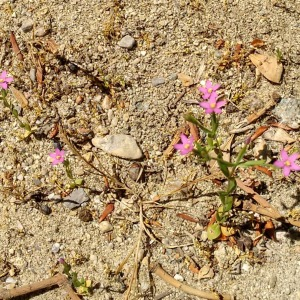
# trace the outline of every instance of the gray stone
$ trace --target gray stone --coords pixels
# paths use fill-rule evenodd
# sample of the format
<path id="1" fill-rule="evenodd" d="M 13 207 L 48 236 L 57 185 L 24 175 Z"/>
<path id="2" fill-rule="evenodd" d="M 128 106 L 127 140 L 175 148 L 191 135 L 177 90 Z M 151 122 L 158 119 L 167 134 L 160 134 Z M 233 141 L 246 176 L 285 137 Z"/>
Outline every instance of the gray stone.
<path id="1" fill-rule="evenodd" d="M 76 208 L 80 206 L 84 203 L 90 200 L 88 196 L 82 188 L 77 188 L 79 189 L 74 189 L 71 194 L 63 198 L 64 200 L 64 206 L 70 209 L 72 209 Z"/>
<path id="2" fill-rule="evenodd" d="M 26 33 L 31 31 L 33 29 L 33 25 L 34 23 L 32 19 L 26 19 L 28 20 L 24 20 L 21 27 L 22 31 Z"/>
<path id="3" fill-rule="evenodd" d="M 157 78 L 153 78 L 152 81 L 152 86 L 155 86 L 153 87 L 161 85 L 165 83 L 165 79 L 162 77 L 155 77 Z"/>
<path id="4" fill-rule="evenodd" d="M 58 253 L 60 249 L 61 245 L 59 243 L 55 243 L 52 245 L 51 252 L 54 253 Z"/>
<path id="5" fill-rule="evenodd" d="M 133 160 L 142 158 L 143 154 L 141 150 L 132 136 L 123 134 L 116 134 L 112 135 L 108 135 L 104 137 L 96 137 L 92 139 L 92 143 L 95 147 L 99 148 L 105 152 L 114 156 L 120 157 L 126 159 Z"/>
<path id="6" fill-rule="evenodd" d="M 118 46 L 123 47 L 121 48 L 131 49 L 135 46 L 136 42 L 134 38 L 129 35 L 124 36 L 118 43 Z"/>
<path id="7" fill-rule="evenodd" d="M 34 67 L 33 66 L 30 70 L 29 75 L 32 82 L 36 82 L 36 68 Z"/>
<path id="8" fill-rule="evenodd" d="M 40 28 L 37 28 L 35 32 L 35 36 L 39 37 L 43 37 L 47 35 L 49 32 L 49 30 L 43 27 L 38 27 Z"/>
<path id="9" fill-rule="evenodd" d="M 288 99 L 282 99 L 279 104 L 278 103 L 274 110 L 274 115 L 278 117 L 280 122 L 294 129 L 298 129 L 300 126 L 300 99 L 286 98 Z"/>

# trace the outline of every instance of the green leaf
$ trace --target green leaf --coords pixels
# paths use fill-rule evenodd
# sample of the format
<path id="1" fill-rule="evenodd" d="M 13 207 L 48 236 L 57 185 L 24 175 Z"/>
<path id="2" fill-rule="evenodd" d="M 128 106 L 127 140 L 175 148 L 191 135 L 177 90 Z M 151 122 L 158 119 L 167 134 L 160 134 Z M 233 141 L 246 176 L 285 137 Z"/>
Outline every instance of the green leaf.
<path id="1" fill-rule="evenodd" d="M 246 152 L 247 148 L 248 145 L 246 144 L 240 151 L 237 158 L 236 162 L 236 166 L 237 165 L 240 163 L 244 156 Z"/>
<path id="2" fill-rule="evenodd" d="M 225 161 L 224 160 L 220 158 L 216 158 L 217 161 L 221 161 L 219 162 L 221 163 L 228 167 L 232 167 L 236 166 L 236 163 L 233 163 Z"/>
<path id="3" fill-rule="evenodd" d="M 218 238 L 221 234 L 221 228 L 219 224 L 215 223 L 213 224 L 208 226 L 207 231 L 207 235 L 208 239 L 213 240 Z"/>
<path id="4" fill-rule="evenodd" d="M 232 209 L 233 203 L 233 197 L 231 196 L 227 196 L 225 201 L 225 205 L 223 205 L 223 211 L 226 212 L 230 211 Z"/>
<path id="5" fill-rule="evenodd" d="M 228 168 L 224 163 L 223 165 L 223 162 L 219 160 L 217 160 L 218 164 L 220 168 L 220 169 L 224 175 L 228 178 L 230 176 Z"/>
<path id="6" fill-rule="evenodd" d="M 227 193 L 229 194 L 233 192 L 236 188 L 237 184 L 236 185 L 236 180 L 233 178 L 229 178 L 228 181 Z"/>
<path id="7" fill-rule="evenodd" d="M 17 119 L 19 115 L 17 110 L 13 108 L 11 112 L 12 112 L 13 116 L 14 115 Z"/>
<path id="8" fill-rule="evenodd" d="M 27 131 L 31 132 L 31 127 L 27 122 L 26 124 L 25 122 L 24 127 Z"/>
<path id="9" fill-rule="evenodd" d="M 265 162 L 267 161 L 263 160 L 253 160 L 249 161 L 241 163 L 238 164 L 239 167 L 244 167 L 257 166 L 261 166 L 265 165 Z"/>
<path id="10" fill-rule="evenodd" d="M 84 180 L 80 178 L 76 179 L 75 179 L 74 183 L 78 186 L 81 186 L 83 184 Z"/>

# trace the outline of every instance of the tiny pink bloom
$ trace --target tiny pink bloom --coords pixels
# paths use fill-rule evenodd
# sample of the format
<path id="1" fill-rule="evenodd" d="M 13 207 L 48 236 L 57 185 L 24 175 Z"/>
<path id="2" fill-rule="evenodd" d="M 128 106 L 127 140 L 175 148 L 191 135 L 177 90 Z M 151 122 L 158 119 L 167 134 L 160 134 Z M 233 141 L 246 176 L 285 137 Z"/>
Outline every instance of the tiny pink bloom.
<path id="1" fill-rule="evenodd" d="M 56 151 L 54 152 L 49 154 L 49 155 L 52 159 L 52 165 L 56 165 L 60 163 L 63 163 L 64 161 L 65 151 L 63 150 L 59 150 L 58 148 L 54 150 Z"/>
<path id="2" fill-rule="evenodd" d="M 175 144 L 174 147 L 176 150 L 180 151 L 181 156 L 182 155 L 185 155 L 189 153 L 193 150 L 194 146 L 194 138 L 191 136 L 189 139 L 186 135 L 182 134 L 179 136 L 181 137 L 181 141 L 182 143 Z"/>
<path id="3" fill-rule="evenodd" d="M 300 166 L 295 163 L 295 162 L 299 157 L 300 159 L 300 154 L 298 153 L 294 153 L 289 156 L 287 152 L 284 149 L 280 151 L 281 159 L 274 162 L 274 164 L 275 166 L 283 169 L 283 174 L 285 177 L 289 176 L 290 172 L 293 171 L 300 171 Z"/>
<path id="4" fill-rule="evenodd" d="M 220 88 L 220 84 L 212 85 L 212 82 L 210 81 L 206 81 L 206 83 L 205 87 L 200 87 L 198 88 L 199 90 L 202 94 L 203 99 L 210 99 L 212 97 L 216 97 L 217 95 L 216 91 Z"/>
<path id="5" fill-rule="evenodd" d="M 7 77 L 7 73 L 8 72 L 4 71 L 0 74 L 0 87 L 5 90 L 8 88 L 8 83 L 11 83 L 13 81 L 13 77 Z"/>
<path id="6" fill-rule="evenodd" d="M 208 100 L 209 101 L 204 101 L 199 103 L 200 106 L 205 109 L 205 113 L 207 114 L 211 114 L 214 113 L 218 114 L 222 113 L 221 107 L 225 106 L 226 102 L 226 101 L 223 100 L 219 101 L 214 97 L 213 97 Z"/>

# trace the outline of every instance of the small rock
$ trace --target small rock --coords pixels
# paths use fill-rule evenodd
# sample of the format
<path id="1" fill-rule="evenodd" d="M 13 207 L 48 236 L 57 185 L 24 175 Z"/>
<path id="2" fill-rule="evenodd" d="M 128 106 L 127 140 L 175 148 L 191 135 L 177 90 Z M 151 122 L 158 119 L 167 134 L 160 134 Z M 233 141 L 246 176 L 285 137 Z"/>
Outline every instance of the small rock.
<path id="1" fill-rule="evenodd" d="M 178 79 L 182 82 L 182 85 L 186 87 L 190 86 L 194 84 L 194 82 L 193 78 L 183 73 L 179 73 L 178 75 Z"/>
<path id="2" fill-rule="evenodd" d="M 132 136 L 123 134 L 115 134 L 113 135 L 108 135 L 102 138 L 100 137 L 96 137 L 92 139 L 92 143 L 95 147 L 99 148 L 105 152 L 114 156 L 120 157 L 126 159 L 133 160 L 142 158 L 143 154 L 141 150 Z"/>
<path id="3" fill-rule="evenodd" d="M 208 265 L 204 265 L 200 270 L 197 277 L 199 279 L 209 278 L 213 278 L 214 276 L 214 272 L 212 268 Z"/>
<path id="4" fill-rule="evenodd" d="M 102 233 L 106 233 L 111 231 L 113 230 L 113 226 L 107 221 L 103 221 L 99 224 L 99 228 Z"/>
<path id="5" fill-rule="evenodd" d="M 175 73 L 174 73 L 170 75 L 169 78 L 170 81 L 173 81 L 178 79 L 178 75 Z"/>
<path id="6" fill-rule="evenodd" d="M 51 252 L 54 253 L 58 253 L 60 249 L 61 245 L 59 243 L 55 243 L 52 245 Z"/>
<path id="7" fill-rule="evenodd" d="M 208 238 L 207 232 L 205 229 L 203 232 L 202 230 L 201 236 L 202 237 L 200 237 L 202 241 L 206 241 Z"/>
<path id="8" fill-rule="evenodd" d="M 184 281 L 184 277 L 179 274 L 175 274 L 174 279 L 176 279 L 178 281 L 183 282 Z"/>
<path id="9" fill-rule="evenodd" d="M 92 163 L 93 157 L 93 153 L 92 152 L 88 152 L 82 155 L 85 160 L 90 163 L 91 161 Z"/>
<path id="10" fill-rule="evenodd" d="M 40 204 L 39 209 L 44 215 L 50 215 L 52 211 L 50 207 L 48 205 L 44 204 Z"/>
<path id="11" fill-rule="evenodd" d="M 136 42 L 134 38 L 129 35 L 124 36 L 118 43 L 118 47 L 119 46 L 122 48 L 131 49 L 135 46 Z"/>
<path id="12" fill-rule="evenodd" d="M 73 209 L 78 207 L 84 203 L 85 202 L 89 201 L 89 197 L 88 196 L 82 188 L 77 188 L 79 189 L 74 189 L 71 194 L 63 198 L 64 200 L 64 206 L 70 209 Z"/>
<path id="13" fill-rule="evenodd" d="M 270 288 L 274 288 L 276 285 L 277 280 L 277 276 L 276 275 L 272 275 L 269 282 L 269 286 Z"/>
<path id="14" fill-rule="evenodd" d="M 16 281 L 15 279 L 11 277 L 7 277 L 5 281 L 5 283 L 12 284 L 13 284 L 17 283 L 17 279 Z"/>
<path id="15" fill-rule="evenodd" d="M 22 31 L 26 33 L 31 31 L 33 29 L 33 25 L 34 23 L 32 19 L 28 19 L 24 21 L 23 22 L 21 27 Z"/>
<path id="16" fill-rule="evenodd" d="M 75 103 L 78 105 L 80 105 L 83 101 L 84 100 L 83 96 L 79 95 L 76 97 Z"/>
<path id="17" fill-rule="evenodd" d="M 275 109 L 274 110 L 274 115 L 278 117 L 281 123 L 282 123 L 294 129 L 298 129 L 300 126 L 300 99 L 296 99 L 288 98 L 286 99 L 282 99 L 279 104 L 277 104 Z"/>
<path id="18" fill-rule="evenodd" d="M 133 163 L 129 168 L 128 173 L 129 177 L 134 181 L 136 181 L 142 177 L 143 169 L 140 163 Z"/>
<path id="19" fill-rule="evenodd" d="M 165 79 L 162 77 L 155 77 L 157 78 L 153 78 L 152 81 L 152 86 L 155 87 L 161 85 L 165 83 Z"/>
<path id="20" fill-rule="evenodd" d="M 35 32 L 35 36 L 39 37 L 43 37 L 47 35 L 49 32 L 49 30 L 44 28 L 45 27 L 40 27 L 38 28 L 37 28 Z"/>
<path id="21" fill-rule="evenodd" d="M 101 104 L 101 107 L 105 110 L 111 109 L 112 105 L 112 101 L 110 97 L 106 95 L 103 100 Z"/>
<path id="22" fill-rule="evenodd" d="M 30 69 L 29 75 L 32 82 L 36 82 L 36 68 L 34 67 Z"/>

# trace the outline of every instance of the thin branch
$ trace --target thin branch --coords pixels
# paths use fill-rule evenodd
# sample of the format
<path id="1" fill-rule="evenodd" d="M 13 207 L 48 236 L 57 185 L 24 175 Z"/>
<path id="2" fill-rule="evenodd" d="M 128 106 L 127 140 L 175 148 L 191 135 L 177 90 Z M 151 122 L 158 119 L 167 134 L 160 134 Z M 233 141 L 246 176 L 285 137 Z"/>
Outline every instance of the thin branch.
<path id="1" fill-rule="evenodd" d="M 200 297 L 211 300 L 232 300 L 233 298 L 231 295 L 227 294 L 219 295 L 218 293 L 214 292 L 210 292 L 202 291 L 182 283 L 176 280 L 165 271 L 160 265 L 161 264 L 155 264 L 151 266 L 151 271 L 158 276 L 167 283 L 188 294 Z"/>
<path id="2" fill-rule="evenodd" d="M 65 289 L 72 300 L 80 300 L 79 296 L 74 292 L 68 281 L 67 277 L 61 274 L 56 274 L 56 275 L 47 279 L 37 282 L 19 287 L 10 290 L 2 289 L 0 291 L 0 299 L 9 299 L 20 296 L 28 294 L 44 289 L 49 288 L 56 285 Z"/>

